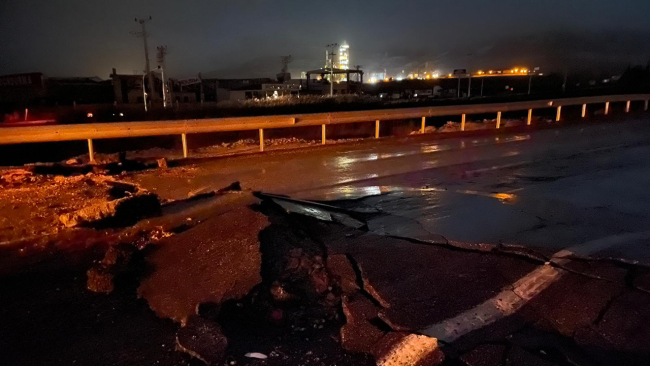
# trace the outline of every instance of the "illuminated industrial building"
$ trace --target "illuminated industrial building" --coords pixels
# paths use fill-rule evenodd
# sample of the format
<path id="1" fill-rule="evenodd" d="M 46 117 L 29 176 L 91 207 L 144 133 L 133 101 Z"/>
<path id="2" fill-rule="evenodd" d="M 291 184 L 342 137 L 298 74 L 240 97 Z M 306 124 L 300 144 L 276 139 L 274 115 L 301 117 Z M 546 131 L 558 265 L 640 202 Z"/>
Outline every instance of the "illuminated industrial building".
<path id="1" fill-rule="evenodd" d="M 339 60 L 338 65 L 335 67 L 342 70 L 348 70 L 349 68 L 349 46 L 345 41 L 339 48 Z M 346 81 L 345 76 L 341 74 L 341 81 Z"/>

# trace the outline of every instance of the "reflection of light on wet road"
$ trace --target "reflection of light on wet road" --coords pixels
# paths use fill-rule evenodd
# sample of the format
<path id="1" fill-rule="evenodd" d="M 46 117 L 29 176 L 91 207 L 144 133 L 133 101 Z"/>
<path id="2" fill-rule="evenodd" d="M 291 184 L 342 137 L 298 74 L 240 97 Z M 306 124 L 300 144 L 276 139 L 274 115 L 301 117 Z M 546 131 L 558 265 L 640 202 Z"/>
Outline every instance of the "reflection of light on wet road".
<path id="1" fill-rule="evenodd" d="M 495 137 L 495 142 L 500 143 L 514 142 L 523 141 L 529 140 L 531 138 L 530 135 L 513 135 L 515 136 L 501 137 Z"/>
<path id="2" fill-rule="evenodd" d="M 331 196 L 348 198 L 353 197 L 363 197 L 367 196 L 378 195 L 382 193 L 381 187 L 377 186 L 368 186 L 364 187 L 346 186 L 341 187 L 333 188 L 332 192 L 328 192 Z"/>
<path id="3" fill-rule="evenodd" d="M 452 148 L 448 147 L 441 147 L 441 146 L 437 144 L 432 144 L 434 145 L 425 145 L 421 147 L 420 152 L 423 153 L 430 153 L 449 150 Z"/>
<path id="4" fill-rule="evenodd" d="M 342 184 L 351 183 L 364 180 L 376 178 L 378 177 L 378 174 L 374 173 L 372 174 L 367 174 L 360 176 L 362 177 L 346 178 L 335 182 L 335 184 Z"/>
<path id="5" fill-rule="evenodd" d="M 509 193 L 493 193 L 483 192 L 472 190 L 448 190 L 443 188 L 433 187 L 420 188 L 419 191 L 424 192 L 447 192 L 479 196 L 490 197 L 498 199 L 503 203 L 507 203 L 514 202 L 516 198 L 516 195 Z M 415 190 L 414 188 L 409 190 Z"/>
<path id="6" fill-rule="evenodd" d="M 390 159 L 422 154 L 427 154 L 453 150 L 456 148 L 467 148 L 466 140 L 461 140 L 458 145 L 452 144 L 426 143 L 421 145 L 418 150 L 394 152 L 392 153 L 374 153 L 355 154 L 356 156 L 343 155 L 334 158 L 334 166 L 340 169 L 349 169 L 351 165 L 364 162 L 377 161 L 384 159 Z M 495 141 L 500 144 L 504 143 L 524 141 L 530 139 L 530 135 L 516 135 L 504 138 L 496 137 L 493 142 L 491 139 L 475 140 L 471 141 L 472 146 L 475 147 L 490 145 Z M 510 156 L 519 154 L 512 151 Z M 324 161 L 323 165 L 329 165 L 328 161 Z"/>
<path id="7" fill-rule="evenodd" d="M 345 168 L 355 163 L 369 161 L 377 160 L 379 158 L 376 153 L 372 153 L 367 155 L 358 157 L 339 156 L 334 158 L 336 167 Z"/>

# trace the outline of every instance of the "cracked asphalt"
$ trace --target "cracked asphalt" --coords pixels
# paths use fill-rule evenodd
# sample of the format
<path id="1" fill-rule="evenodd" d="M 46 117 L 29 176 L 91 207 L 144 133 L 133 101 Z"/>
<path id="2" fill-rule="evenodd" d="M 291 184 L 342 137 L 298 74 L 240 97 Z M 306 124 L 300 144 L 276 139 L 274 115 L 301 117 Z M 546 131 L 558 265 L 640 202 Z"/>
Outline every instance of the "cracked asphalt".
<path id="1" fill-rule="evenodd" d="M 160 242 L 177 244 L 146 255 L 157 271 L 139 283 L 162 289 L 171 282 L 183 289 L 173 295 L 192 302 L 167 310 L 183 322 L 204 298 L 191 299 L 182 291 L 193 286 L 180 279 L 182 274 L 207 286 L 213 302 L 225 297 L 211 292 L 211 282 L 228 282 L 228 291 L 237 287 L 238 272 L 211 277 L 235 261 L 226 261 L 226 253 L 254 273 L 260 264 L 257 258 L 246 267 L 237 244 L 245 241 L 253 253 L 286 245 L 318 248 L 317 268 L 330 257 L 349 260 L 358 286 L 377 312 L 377 319 L 358 328 L 377 327 L 376 331 L 434 336 L 444 353 L 444 364 L 469 366 L 524 365 L 650 365 L 650 226 L 647 188 L 650 182 L 650 119 L 634 118 L 623 121 L 562 126 L 554 129 L 523 129 L 500 132 L 484 131 L 464 137 L 436 134 L 400 139 L 386 139 L 310 149 L 191 161 L 182 166 L 128 174 L 122 177 L 168 200 L 183 200 L 199 192 L 215 191 L 237 180 L 245 190 L 271 192 L 302 200 L 279 205 L 290 215 L 271 218 L 271 226 L 258 235 L 259 225 L 239 221 L 258 201 L 251 196 L 240 205 L 226 200 L 216 206 L 232 219 L 241 238 L 228 241 L 229 225 L 215 216 L 213 206 L 199 218 L 179 208 L 176 219 L 193 221 L 194 228 Z M 0 313 L 13 324 L 2 332 L 18 352 L 10 353 L 9 363 L 31 358 L 32 364 L 64 364 L 79 360 L 105 364 L 158 361 L 167 365 L 189 363 L 172 349 L 176 327 L 154 316 L 144 300 L 134 302 L 135 282 L 111 295 L 79 294 L 87 266 L 77 270 L 57 269 L 56 276 L 39 276 L 52 270 L 44 266 L 1 278 L 0 291 L 7 308 Z M 343 352 L 336 340 L 338 319 L 328 331 L 286 354 L 303 364 L 354 364 L 371 360 Z M 238 354 L 227 359 L 246 364 L 268 364 L 242 357 L 250 348 L 250 332 L 233 320 L 229 332 L 248 340 L 232 347 Z M 208 271 L 205 263 L 188 272 L 177 259 L 186 254 L 182 246 L 192 246 L 210 252 L 204 262 L 217 267 Z M 52 318 L 35 299 L 42 298 L 63 315 Z M 162 302 L 158 309 L 166 309 L 169 293 L 143 298 Z M 67 337 L 58 337 L 58 330 L 65 334 L 81 332 L 72 348 Z M 320 345 L 320 354 L 302 358 L 305 348 Z M 98 361 L 90 350 L 95 342 L 107 357 Z M 43 353 L 25 351 L 40 343 L 49 344 Z M 230 242 L 232 253 L 209 251 Z M 103 339 L 108 335 L 118 340 L 119 352 Z M 237 303 L 230 314 L 248 318 Z M 337 353 L 330 363 L 319 357 Z M 260 279 L 253 273 L 251 286 Z M 325 200 L 330 207 L 316 204 Z"/>
<path id="2" fill-rule="evenodd" d="M 577 365 L 648 364 L 650 348 L 644 340 L 650 338 L 650 311 L 645 305 L 650 299 L 647 267 L 650 263 L 650 212 L 647 189 L 650 182 L 650 126 L 647 119 L 631 119 L 623 122 L 584 124 L 554 129 L 444 139 L 423 137 L 411 140 L 391 140 L 300 151 L 222 159 L 199 164 L 193 175 L 160 181 L 155 171 L 132 177 L 136 182 L 164 195 L 183 196 L 189 189 L 218 186 L 235 177 L 247 188 L 330 202 L 348 209 L 375 209 L 384 213 L 366 221 L 371 239 L 356 238 L 354 245 L 342 251 L 359 263 L 370 283 L 390 306 L 383 312 L 385 321 L 395 328 L 421 332 L 442 327 L 451 319 L 470 319 L 471 329 L 449 342 L 449 362 L 467 365 Z M 523 247 L 551 260 L 553 266 L 520 257 L 456 251 L 400 241 L 395 236 L 430 242 L 440 239 L 471 245 Z M 514 289 L 511 312 L 503 310 L 504 289 Z"/>

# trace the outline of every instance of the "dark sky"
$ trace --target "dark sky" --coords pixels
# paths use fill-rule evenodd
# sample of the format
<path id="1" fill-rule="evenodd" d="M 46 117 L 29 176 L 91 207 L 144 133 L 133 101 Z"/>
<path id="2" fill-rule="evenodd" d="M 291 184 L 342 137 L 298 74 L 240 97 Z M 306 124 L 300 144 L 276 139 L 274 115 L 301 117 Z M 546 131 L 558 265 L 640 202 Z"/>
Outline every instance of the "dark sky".
<path id="1" fill-rule="evenodd" d="M 425 0 L 320 1 L 306 0 L 156 0 L 0 0 L 0 74 L 40 71 L 49 76 L 97 76 L 107 79 L 113 66 L 122 74 L 144 70 L 143 41 L 128 33 L 139 29 L 133 18 L 153 16 L 148 26 L 151 58 L 155 62 L 155 45 L 168 45 L 169 51 L 167 62 L 168 75 L 174 77 L 194 76 L 199 71 L 208 76 L 231 77 L 273 76 L 280 69 L 279 56 L 290 54 L 295 58 L 289 69 L 297 78 L 300 71 L 323 67 L 326 43 L 347 41 L 350 45 L 352 65 L 360 64 L 367 73 L 387 69 L 390 74 L 423 66 L 428 61 L 430 67 L 444 71 L 455 68 L 489 69 L 517 66 L 540 67 L 546 70 L 567 68 L 593 72 L 616 70 L 629 64 L 644 64 L 650 60 L 650 0 L 454 0 L 447 1 Z"/>

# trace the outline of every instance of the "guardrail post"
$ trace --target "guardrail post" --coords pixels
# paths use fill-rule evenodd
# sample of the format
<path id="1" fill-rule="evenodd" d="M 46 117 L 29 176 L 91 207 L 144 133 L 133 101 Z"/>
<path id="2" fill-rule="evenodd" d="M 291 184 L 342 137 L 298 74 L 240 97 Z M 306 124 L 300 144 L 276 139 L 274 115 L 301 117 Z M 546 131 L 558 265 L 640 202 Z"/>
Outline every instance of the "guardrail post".
<path id="1" fill-rule="evenodd" d="M 264 150 L 264 136 L 263 129 L 259 129 L 260 147 L 260 151 L 263 152 Z"/>
<path id="2" fill-rule="evenodd" d="M 648 110 L 649 102 L 648 100 L 645 100 L 644 105 L 644 111 L 647 111 Z"/>
<path id="3" fill-rule="evenodd" d="M 562 106 L 559 106 L 557 107 L 556 122 L 559 122 L 561 117 L 561 110 Z"/>
<path id="4" fill-rule="evenodd" d="M 627 101 L 625 111 L 627 113 L 631 112 L 630 111 L 630 109 L 631 101 Z"/>
<path id="5" fill-rule="evenodd" d="M 609 112 L 609 108 L 610 102 L 606 102 L 605 105 L 604 115 L 607 115 Z"/>
<path id="6" fill-rule="evenodd" d="M 426 117 L 422 117 L 420 133 L 424 133 L 425 131 L 425 129 Z M 647 104 L 647 101 L 646 102 Z"/>
<path id="7" fill-rule="evenodd" d="M 582 106 L 582 110 L 581 117 L 584 118 L 585 118 L 586 114 L 586 110 L 587 104 L 583 104 Z"/>
<path id="8" fill-rule="evenodd" d="M 375 125 L 375 137 L 376 139 L 379 138 L 379 133 L 380 121 L 378 120 L 376 120 Z"/>
<path id="9" fill-rule="evenodd" d="M 88 140 L 89 158 L 90 163 L 94 163 L 95 161 L 94 156 L 94 152 L 93 143 L 92 139 L 88 139 Z"/>
<path id="10" fill-rule="evenodd" d="M 501 120 L 501 114 L 502 114 L 500 110 L 497 114 L 497 118 L 496 127 L 498 129 L 500 128 Z"/>
<path id="11" fill-rule="evenodd" d="M 528 112 L 527 125 L 531 125 L 532 119 L 532 109 L 529 109 Z"/>
<path id="12" fill-rule="evenodd" d="M 324 124 L 322 124 L 322 144 L 325 145 L 326 143 L 326 125 Z"/>
<path id="13" fill-rule="evenodd" d="M 183 153 L 184 158 L 187 158 L 188 156 L 187 135 L 184 133 L 180 136 L 182 137 Z"/>
<path id="14" fill-rule="evenodd" d="M 464 131 L 465 130 L 466 114 L 462 114 L 461 127 L 461 131 Z"/>

